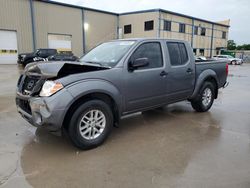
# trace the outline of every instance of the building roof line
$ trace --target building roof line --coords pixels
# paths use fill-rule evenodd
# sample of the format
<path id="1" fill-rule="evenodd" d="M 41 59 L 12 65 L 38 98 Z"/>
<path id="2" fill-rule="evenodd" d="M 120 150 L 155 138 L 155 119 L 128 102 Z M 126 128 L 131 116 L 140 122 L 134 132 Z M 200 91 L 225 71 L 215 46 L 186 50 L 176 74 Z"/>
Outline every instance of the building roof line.
<path id="1" fill-rule="evenodd" d="M 109 14 L 119 16 L 133 14 L 145 13 L 150 12 L 162 12 L 171 14 L 188 18 L 192 19 L 197 20 L 208 23 L 218 25 L 225 27 L 229 27 L 231 26 L 220 23 L 207 20 L 191 16 L 179 13 L 174 12 L 167 10 L 158 8 L 156 9 L 151 9 L 145 10 L 135 11 L 120 13 L 111 12 L 97 9 L 85 7 L 83 6 L 74 5 L 66 3 L 64 3 L 48 0 L 36 0 L 41 2 L 48 3 L 58 5 L 75 8 L 86 10 L 95 11 L 97 12 Z"/>
<path id="2" fill-rule="evenodd" d="M 226 27 L 230 27 L 231 26 L 220 23 L 207 20 L 191 16 L 179 13 L 173 12 L 168 10 L 157 8 L 159 9 L 152 9 L 144 10 L 136 11 L 121 13 L 118 15 L 122 15 L 137 14 L 141 13 L 156 12 L 160 12 L 172 14 L 178 16 L 184 17 L 192 19 L 197 20 L 208 23 L 222 26 Z"/>
<path id="3" fill-rule="evenodd" d="M 118 16 L 120 14 L 116 13 L 107 11 L 91 8 L 82 6 L 74 5 L 66 3 L 56 2 L 58 1 L 44 0 L 35 0 L 38 1 L 51 4 L 59 5 L 67 7 L 82 9 L 86 10 L 95 11 L 97 12 L 109 14 Z"/>

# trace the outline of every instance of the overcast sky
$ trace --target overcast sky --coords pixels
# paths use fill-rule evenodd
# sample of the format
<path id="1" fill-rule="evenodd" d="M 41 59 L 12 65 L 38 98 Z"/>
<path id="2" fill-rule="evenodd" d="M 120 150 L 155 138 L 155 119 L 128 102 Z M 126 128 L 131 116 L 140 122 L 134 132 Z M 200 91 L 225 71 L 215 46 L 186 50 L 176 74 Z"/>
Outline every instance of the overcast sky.
<path id="1" fill-rule="evenodd" d="M 119 0 L 58 0 L 54 0 L 57 1 L 77 5 L 119 13 L 123 12 L 127 12 L 139 10 L 144 10 L 149 9 L 160 8 L 192 16 L 205 19 L 212 21 L 219 21 L 223 20 L 230 19 L 230 23 L 229 38 L 235 40 L 237 44 L 250 43 L 250 0 L 191 0 Z"/>

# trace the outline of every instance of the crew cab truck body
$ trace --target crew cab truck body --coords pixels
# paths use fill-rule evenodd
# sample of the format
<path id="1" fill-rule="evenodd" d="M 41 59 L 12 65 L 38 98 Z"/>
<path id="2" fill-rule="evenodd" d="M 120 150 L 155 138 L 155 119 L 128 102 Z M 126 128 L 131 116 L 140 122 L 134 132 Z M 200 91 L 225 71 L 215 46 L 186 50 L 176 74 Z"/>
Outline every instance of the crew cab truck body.
<path id="1" fill-rule="evenodd" d="M 82 149 L 88 149 L 99 146 L 108 136 L 114 124 L 118 124 L 121 117 L 127 114 L 151 109 L 184 100 L 189 100 L 196 111 L 203 112 L 209 110 L 218 94 L 218 89 L 226 85 L 228 67 L 227 62 L 221 61 L 215 61 L 199 63 L 195 63 L 193 52 L 188 42 L 176 40 L 154 39 L 132 39 L 128 40 L 117 40 L 101 44 L 80 59 L 80 62 L 57 62 L 29 64 L 25 69 L 18 81 L 17 88 L 16 102 L 18 111 L 23 117 L 33 125 L 39 127 L 44 127 L 52 131 L 64 130 L 68 132 L 69 136 L 75 145 Z"/>
<path id="2" fill-rule="evenodd" d="M 40 59 L 50 57 L 48 56 L 54 55 L 58 52 L 57 51 L 56 49 L 38 49 L 34 52 L 30 53 L 23 53 L 18 55 L 18 58 L 17 63 L 22 65 L 25 66 L 30 63 L 35 62 L 36 59 Z"/>

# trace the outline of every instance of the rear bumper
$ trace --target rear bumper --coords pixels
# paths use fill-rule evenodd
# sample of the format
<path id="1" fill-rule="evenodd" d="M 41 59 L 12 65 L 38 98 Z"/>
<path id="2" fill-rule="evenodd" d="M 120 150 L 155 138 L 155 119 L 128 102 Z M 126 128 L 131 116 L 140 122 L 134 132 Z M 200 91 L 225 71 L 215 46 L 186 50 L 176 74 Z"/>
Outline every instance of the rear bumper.
<path id="1" fill-rule="evenodd" d="M 50 131 L 59 131 L 61 128 L 63 124 L 64 117 L 66 113 L 67 108 L 73 98 L 70 94 L 65 88 L 54 95 L 50 97 L 34 97 L 28 98 L 17 92 L 16 99 L 17 110 L 21 115 L 21 116 L 31 124 L 36 127 L 41 127 L 49 130 Z M 27 105 L 23 105 L 24 102 Z"/>
<path id="2" fill-rule="evenodd" d="M 229 85 L 229 82 L 226 81 L 222 87 L 225 88 Z"/>

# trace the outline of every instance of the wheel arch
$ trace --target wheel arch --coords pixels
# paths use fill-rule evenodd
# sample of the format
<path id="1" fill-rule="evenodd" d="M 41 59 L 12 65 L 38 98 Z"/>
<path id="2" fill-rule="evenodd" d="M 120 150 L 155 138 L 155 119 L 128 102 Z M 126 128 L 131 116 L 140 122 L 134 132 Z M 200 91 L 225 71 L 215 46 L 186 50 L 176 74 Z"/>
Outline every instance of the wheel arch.
<path id="1" fill-rule="evenodd" d="M 98 99 L 96 100 L 100 100 L 108 104 L 111 108 L 112 112 L 114 116 L 114 123 L 117 124 L 119 123 L 120 116 L 120 112 L 119 107 L 117 103 L 114 98 L 110 95 L 104 92 L 92 92 L 85 94 L 78 97 L 73 101 L 67 109 L 64 117 L 62 127 L 66 129 L 67 131 L 69 123 L 71 119 L 72 113 L 82 104 L 88 101 Z"/>
<path id="2" fill-rule="evenodd" d="M 205 82 L 211 82 L 215 87 L 215 100 L 218 96 L 218 79 L 216 74 L 214 70 L 208 69 L 201 73 L 197 79 L 195 86 L 195 87 L 194 91 L 192 95 L 189 99 L 190 100 L 195 99 L 198 94 L 200 89 L 204 83 Z"/>

